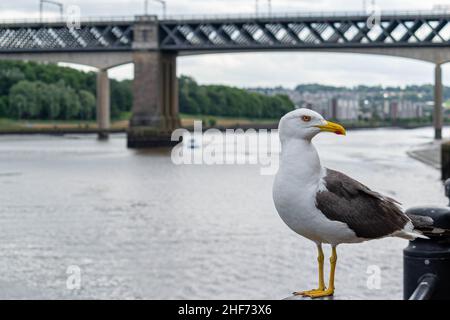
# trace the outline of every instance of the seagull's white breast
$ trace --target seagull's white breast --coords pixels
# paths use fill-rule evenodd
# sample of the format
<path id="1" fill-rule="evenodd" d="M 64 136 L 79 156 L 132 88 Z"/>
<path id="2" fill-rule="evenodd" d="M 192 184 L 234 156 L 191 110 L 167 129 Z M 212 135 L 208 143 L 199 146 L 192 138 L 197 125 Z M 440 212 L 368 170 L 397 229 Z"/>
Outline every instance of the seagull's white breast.
<path id="1" fill-rule="evenodd" d="M 348 225 L 342 222 L 329 220 L 316 206 L 316 193 L 325 187 L 322 180 L 323 175 L 326 174 L 326 169 L 321 166 L 317 153 L 311 143 L 307 145 L 296 146 L 290 150 L 286 146 L 281 156 L 280 167 L 275 179 L 273 187 L 273 198 L 275 206 L 282 220 L 295 232 L 315 242 L 335 244 L 357 242 L 364 241 L 364 239 L 358 238 Z"/>

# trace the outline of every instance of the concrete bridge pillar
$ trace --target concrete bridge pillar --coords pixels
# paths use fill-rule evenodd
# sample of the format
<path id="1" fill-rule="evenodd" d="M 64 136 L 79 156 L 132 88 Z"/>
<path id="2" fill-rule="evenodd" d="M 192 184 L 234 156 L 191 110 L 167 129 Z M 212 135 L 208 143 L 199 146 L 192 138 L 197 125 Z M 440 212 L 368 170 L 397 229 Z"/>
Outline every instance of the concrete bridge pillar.
<path id="1" fill-rule="evenodd" d="M 110 85 L 108 76 L 107 69 L 99 69 L 97 73 L 96 100 L 97 98 L 97 122 L 99 131 L 98 135 L 100 139 L 108 139 L 108 131 L 110 128 Z"/>
<path id="2" fill-rule="evenodd" d="M 176 53 L 168 53 L 160 51 L 158 47 L 158 40 L 157 21 L 155 17 L 145 16 L 139 18 L 134 28 L 133 57 L 134 66 L 133 101 L 132 116 L 128 133 L 128 148 L 142 148 L 174 145 L 170 138 L 172 131 L 180 126 L 178 110 L 178 84 L 176 74 Z"/>
<path id="3" fill-rule="evenodd" d="M 128 147 L 133 148 L 142 148 L 160 146 L 169 146 L 175 144 L 170 139 L 172 131 L 180 126 L 178 111 L 178 87 L 176 73 L 176 54 L 162 53 L 158 51 L 148 52 L 134 52 L 134 64 L 135 72 L 133 86 L 133 112 L 128 133 Z"/>
<path id="4" fill-rule="evenodd" d="M 442 73 L 441 64 L 437 63 L 435 66 L 435 74 L 434 95 L 434 99 L 435 103 L 434 108 L 433 120 L 435 132 L 435 139 L 438 140 L 442 139 L 443 115 L 442 105 L 443 101 Z"/>

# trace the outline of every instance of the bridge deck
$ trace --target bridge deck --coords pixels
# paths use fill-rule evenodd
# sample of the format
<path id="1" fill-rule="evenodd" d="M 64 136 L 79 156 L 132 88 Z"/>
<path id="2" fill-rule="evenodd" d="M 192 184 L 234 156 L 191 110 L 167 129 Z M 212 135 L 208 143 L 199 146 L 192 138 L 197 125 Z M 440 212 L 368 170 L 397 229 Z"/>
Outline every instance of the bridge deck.
<path id="1" fill-rule="evenodd" d="M 360 12 L 338 13 L 316 13 L 264 15 L 200 16 L 186 16 L 170 17 L 159 21 L 154 17 L 149 16 L 149 23 L 156 23 L 158 27 L 158 49 L 178 52 L 271 50 L 330 48 L 360 48 L 387 47 L 400 48 L 423 47 L 450 47 L 450 11 L 425 11 L 423 12 L 383 12 L 369 21 L 367 15 Z M 18 21 L 0 21 L 0 52 L 77 51 L 88 51 L 97 50 L 102 51 L 133 50 L 132 44 L 134 40 L 133 29 L 139 18 L 128 17 L 82 19 L 80 29 L 69 28 L 64 21 L 58 20 L 32 21 L 28 20 Z"/>

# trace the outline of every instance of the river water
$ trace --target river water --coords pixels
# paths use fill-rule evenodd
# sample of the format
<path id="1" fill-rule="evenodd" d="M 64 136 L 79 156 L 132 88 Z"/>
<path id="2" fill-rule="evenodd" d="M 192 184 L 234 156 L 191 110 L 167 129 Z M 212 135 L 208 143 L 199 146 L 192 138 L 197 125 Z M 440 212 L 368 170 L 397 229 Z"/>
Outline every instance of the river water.
<path id="1" fill-rule="evenodd" d="M 283 299 L 295 290 L 310 289 L 316 285 L 316 253 L 314 244 L 294 234 L 279 218 L 273 205 L 271 191 L 274 175 L 261 175 L 259 165 L 173 165 L 169 150 L 137 151 L 126 149 L 125 135 L 113 135 L 108 142 L 97 141 L 95 136 L 0 136 L 0 298 L 123 299 Z M 431 127 L 411 130 L 387 129 L 349 131 L 346 137 L 322 133 L 315 141 L 324 164 L 348 174 L 373 188 L 397 199 L 406 207 L 427 204 L 447 204 L 438 171 L 408 157 L 405 152 L 421 143 L 430 141 L 433 133 Z M 402 249 L 408 244 L 405 240 L 390 238 L 353 245 L 343 245 L 338 248 L 336 295 L 343 299 L 400 299 L 402 295 Z"/>

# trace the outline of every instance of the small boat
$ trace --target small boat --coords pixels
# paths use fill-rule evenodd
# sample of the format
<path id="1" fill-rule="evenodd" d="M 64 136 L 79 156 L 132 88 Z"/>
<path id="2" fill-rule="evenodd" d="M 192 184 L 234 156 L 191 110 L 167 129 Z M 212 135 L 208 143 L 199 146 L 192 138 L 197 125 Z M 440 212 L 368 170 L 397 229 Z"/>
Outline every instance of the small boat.
<path id="1" fill-rule="evenodd" d="M 190 138 L 188 144 L 188 148 L 193 149 L 198 148 L 198 144 L 197 146 L 195 139 L 194 138 Z"/>

